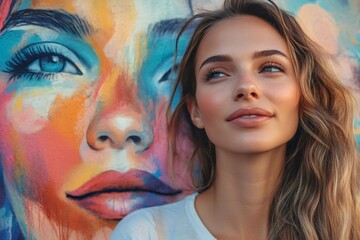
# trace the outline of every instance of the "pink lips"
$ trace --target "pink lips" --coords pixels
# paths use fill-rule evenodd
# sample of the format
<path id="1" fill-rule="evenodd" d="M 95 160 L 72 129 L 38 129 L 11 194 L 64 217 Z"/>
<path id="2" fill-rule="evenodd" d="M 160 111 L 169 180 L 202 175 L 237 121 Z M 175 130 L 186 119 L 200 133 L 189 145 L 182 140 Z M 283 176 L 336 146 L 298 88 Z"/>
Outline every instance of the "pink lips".
<path id="1" fill-rule="evenodd" d="M 261 108 L 260 108 L 254 107 L 256 108 L 240 109 L 234 112 L 229 116 L 226 119 L 226 121 L 230 122 L 238 126 L 246 128 L 252 128 L 260 126 L 264 124 L 274 117 L 275 116 L 271 113 Z"/>
<path id="2" fill-rule="evenodd" d="M 74 201 L 79 206 L 99 217 L 110 220 L 117 220 L 121 219 L 129 213 L 139 208 L 167 203 L 173 201 L 174 197 L 182 192 L 171 187 L 147 172 L 139 170 L 133 170 L 125 173 L 121 173 L 117 171 L 111 170 L 100 174 L 89 181 L 77 189 L 66 193 L 66 197 Z"/>

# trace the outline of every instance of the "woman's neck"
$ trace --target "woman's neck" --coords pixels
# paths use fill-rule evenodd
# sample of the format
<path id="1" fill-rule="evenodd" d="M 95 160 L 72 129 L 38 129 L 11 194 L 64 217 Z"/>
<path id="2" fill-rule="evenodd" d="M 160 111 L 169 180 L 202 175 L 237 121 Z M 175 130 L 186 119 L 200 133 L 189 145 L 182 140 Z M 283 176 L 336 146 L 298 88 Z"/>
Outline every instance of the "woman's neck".
<path id="1" fill-rule="evenodd" d="M 197 198 L 196 207 L 201 219 L 211 232 L 219 239 L 266 239 L 268 231 L 268 220 L 270 207 L 273 196 L 276 190 L 284 163 L 285 155 L 285 146 L 268 152 L 252 154 L 234 154 L 219 150 L 217 150 L 216 171 L 216 175 L 215 180 L 212 186 Z"/>

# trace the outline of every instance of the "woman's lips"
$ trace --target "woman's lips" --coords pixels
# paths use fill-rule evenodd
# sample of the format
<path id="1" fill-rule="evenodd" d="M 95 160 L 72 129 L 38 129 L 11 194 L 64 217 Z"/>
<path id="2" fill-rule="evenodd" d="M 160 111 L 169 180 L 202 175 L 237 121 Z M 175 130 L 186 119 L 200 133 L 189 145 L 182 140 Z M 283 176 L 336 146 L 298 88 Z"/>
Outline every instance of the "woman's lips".
<path id="1" fill-rule="evenodd" d="M 244 128 L 253 128 L 258 127 L 264 124 L 274 117 L 274 115 L 268 111 L 265 110 L 261 108 L 255 107 L 254 108 L 240 109 L 236 111 L 229 115 L 226 119 L 226 121 L 231 122 L 231 123 Z"/>
<path id="2" fill-rule="evenodd" d="M 139 170 L 133 170 L 125 173 L 121 173 L 117 171 L 109 170 L 96 176 L 74 191 L 66 192 L 66 197 L 74 201 L 79 206 L 89 211 L 99 217 L 109 220 L 117 220 L 121 219 L 131 212 L 140 208 L 164 204 L 176 200 L 178 194 L 182 193 L 182 191 L 174 189 L 168 185 L 147 172 Z"/>

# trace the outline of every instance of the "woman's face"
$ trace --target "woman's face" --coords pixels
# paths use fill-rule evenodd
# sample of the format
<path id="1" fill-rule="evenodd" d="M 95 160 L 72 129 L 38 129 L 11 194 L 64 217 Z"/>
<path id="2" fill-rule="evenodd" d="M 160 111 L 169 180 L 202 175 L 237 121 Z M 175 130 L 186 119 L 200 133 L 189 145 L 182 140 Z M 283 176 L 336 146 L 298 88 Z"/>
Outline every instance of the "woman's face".
<path id="1" fill-rule="evenodd" d="M 200 43 L 196 60 L 196 101 L 189 104 L 193 121 L 199 128 L 204 128 L 210 140 L 215 144 L 217 152 L 240 153 L 255 153 L 264 152 L 279 148 L 285 149 L 285 145 L 295 134 L 298 124 L 298 116 L 300 93 L 299 83 L 295 76 L 286 43 L 277 31 L 265 21 L 253 16 L 244 15 L 224 20 L 218 23 L 211 28 Z"/>
<path id="2" fill-rule="evenodd" d="M 191 13 L 186 1 L 179 0 L 175 1 L 119 1 L 115 0 L 103 1 L 59 1 L 42 0 L 38 1 L 24 1 L 12 14 L 0 35 L 0 136 L 1 162 L 7 194 L 22 230 L 32 238 L 53 239 L 57 236 L 66 239 L 76 237 L 105 239 L 117 221 L 135 209 L 172 202 L 188 194 L 178 189 L 187 184 L 187 176 L 176 186 L 171 182 L 167 153 L 165 112 L 173 77 L 169 74 L 173 64 L 175 40 L 180 20 Z M 186 46 L 187 33 L 180 43 L 180 58 Z M 182 173 L 183 166 L 179 163 L 176 173 Z"/>

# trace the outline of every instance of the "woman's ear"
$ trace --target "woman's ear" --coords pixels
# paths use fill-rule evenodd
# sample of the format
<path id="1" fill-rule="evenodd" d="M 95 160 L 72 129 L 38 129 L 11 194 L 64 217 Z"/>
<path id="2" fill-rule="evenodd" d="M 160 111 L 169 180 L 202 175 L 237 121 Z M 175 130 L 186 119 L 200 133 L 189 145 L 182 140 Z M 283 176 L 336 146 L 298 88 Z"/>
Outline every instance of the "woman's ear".
<path id="1" fill-rule="evenodd" d="M 195 98 L 190 98 L 186 100 L 186 105 L 190 115 L 192 121 L 195 126 L 200 129 L 203 129 L 204 127 L 202 116 L 198 106 L 197 102 Z"/>

